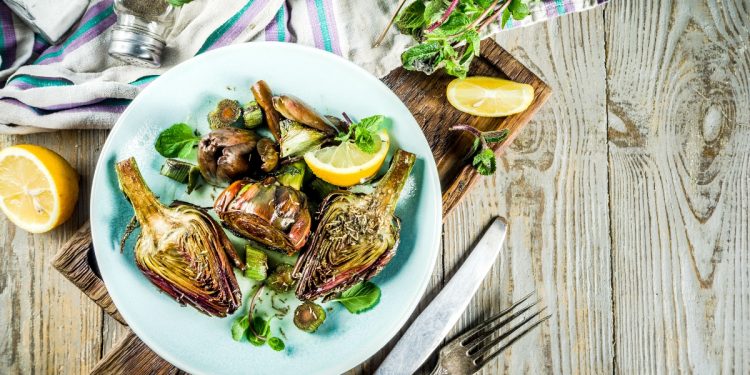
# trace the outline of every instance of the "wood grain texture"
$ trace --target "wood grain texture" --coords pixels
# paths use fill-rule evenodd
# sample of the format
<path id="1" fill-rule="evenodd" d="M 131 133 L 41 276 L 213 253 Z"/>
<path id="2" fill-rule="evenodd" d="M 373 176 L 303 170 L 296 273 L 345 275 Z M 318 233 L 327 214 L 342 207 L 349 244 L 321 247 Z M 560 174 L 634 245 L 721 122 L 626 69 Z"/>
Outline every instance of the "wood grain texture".
<path id="1" fill-rule="evenodd" d="M 606 15 L 609 99 L 608 103 L 609 169 L 613 255 L 616 367 L 622 373 L 750 373 L 750 252 L 750 62 L 750 4 L 746 1 L 639 1 L 613 2 Z"/>
<path id="2" fill-rule="evenodd" d="M 136 373 L 156 375 L 178 374 L 179 370 L 150 350 L 133 332 L 128 330 L 126 335 L 119 342 L 96 366 L 91 373 L 93 375 L 128 375 Z"/>
<path id="3" fill-rule="evenodd" d="M 103 311 L 49 265 L 57 249 L 88 219 L 89 202 L 85 198 L 79 200 L 73 217 L 61 227 L 45 235 L 31 235 L 15 227 L 3 216 L 0 221 L 0 300 L 0 374 L 87 374 L 101 357 L 101 332 Z M 66 131 L 57 133 L 28 136 L 0 137 L 0 147 L 21 143 L 40 144 L 58 152 L 70 162 L 81 175 L 81 197 L 89 197 L 90 183 L 99 149 L 106 137 L 106 132 L 96 131 Z"/>
<path id="4" fill-rule="evenodd" d="M 510 133 L 507 141 L 492 147 L 499 156 L 528 123 L 538 110 L 544 106 L 551 92 L 548 86 L 538 77 L 492 40 L 484 40 L 481 45 L 481 54 L 472 62 L 469 75 L 479 75 L 510 79 L 517 82 L 526 83 L 534 87 L 535 95 L 534 101 L 528 109 L 521 113 L 503 118 L 484 118 L 472 116 L 455 109 L 446 99 L 445 91 L 449 83 L 455 78 L 441 72 L 428 77 L 421 73 L 397 69 L 382 79 L 406 105 L 422 128 L 433 153 L 438 168 L 443 195 L 443 216 L 447 216 L 480 177 L 474 168 L 467 164 L 465 157 L 469 152 L 473 141 L 472 136 L 465 134 L 449 133 L 447 129 L 455 124 L 469 124 L 483 131 L 503 129 L 508 129 Z"/>
<path id="5" fill-rule="evenodd" d="M 505 216 L 510 224 L 504 251 L 455 329 L 453 335 L 474 325 L 533 290 L 549 308 L 550 321 L 517 343 L 483 370 L 481 374 L 612 373 L 614 356 L 611 307 L 610 244 L 608 223 L 605 58 L 603 7 L 589 12 L 568 16 L 545 24 L 501 34 L 498 38 L 500 44 L 549 83 L 554 94 L 499 160 L 499 173 L 492 178 L 484 178 L 445 221 L 444 259 L 447 276 L 458 267 L 484 226 L 496 215 Z"/>
<path id="6" fill-rule="evenodd" d="M 52 264 L 58 271 L 82 291 L 108 314 L 122 324 L 127 324 L 117 310 L 107 291 L 106 287 L 99 273 L 92 246 L 90 224 L 87 222 L 63 245 L 53 259 Z"/>

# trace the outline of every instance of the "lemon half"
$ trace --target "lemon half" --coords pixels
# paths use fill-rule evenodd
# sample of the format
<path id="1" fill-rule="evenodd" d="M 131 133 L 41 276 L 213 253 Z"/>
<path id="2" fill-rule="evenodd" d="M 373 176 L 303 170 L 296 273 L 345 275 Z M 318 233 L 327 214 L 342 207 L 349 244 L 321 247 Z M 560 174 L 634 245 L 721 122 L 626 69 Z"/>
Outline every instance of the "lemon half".
<path id="1" fill-rule="evenodd" d="M 43 147 L 32 145 L 16 145 L 0 150 L 0 208 L 11 221 L 24 230 L 34 233 L 41 233 L 49 231 L 61 224 L 71 216 L 77 202 L 79 189 L 78 175 L 71 165 L 57 153 Z"/>
<path id="2" fill-rule="evenodd" d="M 336 186 L 347 187 L 358 184 L 375 175 L 382 165 L 389 150 L 390 142 L 389 136 L 385 130 L 381 130 L 376 138 L 375 152 L 369 153 L 360 150 L 354 143 L 344 142 L 337 146 L 331 146 L 306 153 L 304 159 L 313 173 L 319 178 Z"/>
<path id="3" fill-rule="evenodd" d="M 448 100 L 454 107 L 463 112 L 482 117 L 503 117 L 522 112 L 530 106 L 534 99 L 534 88 L 530 85 L 496 78 L 476 76 L 463 79 L 455 79 L 448 85 L 446 94 Z"/>

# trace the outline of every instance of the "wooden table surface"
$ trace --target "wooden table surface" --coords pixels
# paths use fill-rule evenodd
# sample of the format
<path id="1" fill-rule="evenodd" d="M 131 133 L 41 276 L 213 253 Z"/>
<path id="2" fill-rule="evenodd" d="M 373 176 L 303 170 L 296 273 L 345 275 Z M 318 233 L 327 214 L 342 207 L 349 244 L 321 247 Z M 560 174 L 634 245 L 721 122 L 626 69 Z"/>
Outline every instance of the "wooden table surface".
<path id="1" fill-rule="evenodd" d="M 750 373 L 750 85 L 750 2 L 746 0 L 614 0 L 606 7 L 500 35 L 496 40 L 553 87 L 553 97 L 499 161 L 499 173 L 481 182 L 445 221 L 442 254 L 426 298 L 432 297 L 457 266 L 483 228 L 495 214 L 507 217 L 510 224 L 506 249 L 455 329 L 462 329 L 503 308 L 515 298 L 535 290 L 549 306 L 550 323 L 520 341 L 484 370 L 483 374 L 510 373 Z M 1 218 L 0 226 L 0 373 L 86 374 L 125 331 L 49 265 L 56 250 L 88 217 L 90 184 L 96 159 L 107 133 L 103 131 L 74 131 L 28 136 L 0 137 L 0 146 L 21 143 L 42 144 L 63 154 L 83 175 L 82 199 L 73 218 L 60 228 L 46 235 L 29 235 Z M 383 357 L 382 352 L 351 373 L 371 373 Z"/>

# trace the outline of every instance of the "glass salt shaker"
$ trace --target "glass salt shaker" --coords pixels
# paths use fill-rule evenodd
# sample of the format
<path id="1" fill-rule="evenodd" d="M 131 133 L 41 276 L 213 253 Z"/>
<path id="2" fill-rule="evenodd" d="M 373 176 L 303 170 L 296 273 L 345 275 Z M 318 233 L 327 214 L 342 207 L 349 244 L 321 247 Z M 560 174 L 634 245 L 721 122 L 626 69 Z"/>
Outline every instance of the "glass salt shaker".
<path id="1" fill-rule="evenodd" d="M 148 67 L 161 67 L 161 56 L 166 43 L 166 37 L 173 27 L 179 8 L 174 7 L 164 0 L 114 0 L 114 9 L 117 16 L 117 24 L 113 27 L 109 51 L 111 56 L 130 64 Z"/>

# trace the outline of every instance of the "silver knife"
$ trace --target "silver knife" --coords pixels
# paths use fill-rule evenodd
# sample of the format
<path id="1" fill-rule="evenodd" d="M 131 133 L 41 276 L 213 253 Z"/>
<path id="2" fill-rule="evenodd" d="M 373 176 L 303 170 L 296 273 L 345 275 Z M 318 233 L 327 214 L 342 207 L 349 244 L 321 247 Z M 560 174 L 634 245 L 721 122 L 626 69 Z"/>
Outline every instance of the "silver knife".
<path id="1" fill-rule="evenodd" d="M 503 245 L 506 234 L 506 220 L 498 216 L 488 228 L 467 259 L 449 282 L 412 324 L 376 371 L 375 375 L 407 375 L 416 372 L 430 355 L 439 345 L 460 317 L 494 263 Z"/>

